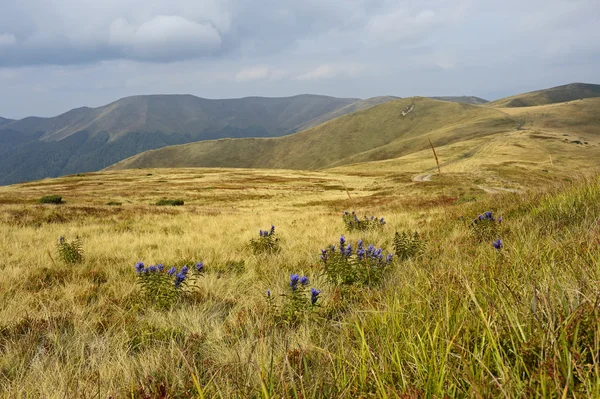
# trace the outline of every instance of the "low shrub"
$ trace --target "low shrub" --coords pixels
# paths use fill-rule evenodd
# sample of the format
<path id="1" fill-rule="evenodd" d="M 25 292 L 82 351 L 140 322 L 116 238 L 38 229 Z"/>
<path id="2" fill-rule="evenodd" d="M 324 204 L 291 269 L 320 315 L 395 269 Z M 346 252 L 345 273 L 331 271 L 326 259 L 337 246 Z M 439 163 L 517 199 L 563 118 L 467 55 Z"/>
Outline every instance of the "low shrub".
<path id="1" fill-rule="evenodd" d="M 271 225 L 271 229 L 267 231 L 259 230 L 259 238 L 251 239 L 250 243 L 253 253 L 257 254 L 262 253 L 276 253 L 280 251 L 279 238 L 276 237 L 275 232 L 275 227 Z"/>
<path id="2" fill-rule="evenodd" d="M 500 234 L 500 226 L 503 220 L 501 215 L 497 220 L 494 216 L 492 212 L 488 211 L 480 215 L 472 221 L 471 226 L 471 231 L 474 236 L 477 240 L 481 242 L 486 241 L 490 241 L 497 238 Z"/>
<path id="3" fill-rule="evenodd" d="M 112 201 L 111 201 L 106 204 L 109 206 L 121 206 L 122 204 L 122 202 Z"/>
<path id="4" fill-rule="evenodd" d="M 363 219 L 359 219 L 354 211 L 350 213 L 346 211 L 343 216 L 343 221 L 346 227 L 349 232 L 356 230 L 360 231 L 364 231 L 377 229 L 381 229 L 386 223 L 384 218 L 378 218 L 374 216 L 367 218 L 366 215 Z"/>
<path id="5" fill-rule="evenodd" d="M 279 304 L 275 304 L 271 291 L 267 289 L 267 299 L 270 309 L 275 312 L 275 321 L 279 324 L 297 324 L 311 312 L 315 307 L 319 306 L 317 302 L 320 298 L 321 291 L 315 288 L 308 289 L 309 279 L 307 276 L 301 276 L 298 274 L 291 274 L 286 294 L 282 295 L 283 303 Z"/>
<path id="6" fill-rule="evenodd" d="M 202 262 L 197 263 L 193 269 L 191 277 L 189 274 L 189 266 L 184 266 L 178 271 L 176 267 L 165 268 L 163 264 L 152 265 L 147 267 L 142 262 L 138 262 L 135 267 L 139 283 L 148 302 L 160 308 L 169 308 L 179 300 L 183 290 L 188 283 L 189 280 L 195 276 L 203 275 L 205 269 Z"/>
<path id="7" fill-rule="evenodd" d="M 57 250 L 58 256 L 64 263 L 71 264 L 77 264 L 83 262 L 84 254 L 81 239 L 77 237 L 69 243 L 63 236 L 61 236 L 57 245 Z"/>
<path id="8" fill-rule="evenodd" d="M 158 201 L 157 201 L 155 205 L 160 206 L 180 206 L 184 205 L 184 201 L 179 199 L 162 199 Z"/>
<path id="9" fill-rule="evenodd" d="M 46 204 L 61 204 L 63 203 L 62 196 L 56 195 L 47 195 L 39 199 L 39 203 Z"/>
<path id="10" fill-rule="evenodd" d="M 396 232 L 394 238 L 394 249 L 396 257 L 401 260 L 406 260 L 412 258 L 417 257 L 423 254 L 426 246 L 426 243 L 422 237 L 415 231 L 413 234 L 405 232 L 400 233 Z"/>
<path id="11" fill-rule="evenodd" d="M 382 281 L 392 262 L 393 254 L 388 254 L 384 258 L 383 249 L 377 248 L 371 244 L 365 249 L 362 239 L 358 241 L 355 252 L 350 244 L 346 245 L 346 240 L 344 236 L 341 236 L 338 251 L 333 244 L 329 248 L 321 250 L 321 260 L 324 266 L 324 272 L 331 284 L 336 285 L 353 285 L 372 286 L 379 285 Z"/>

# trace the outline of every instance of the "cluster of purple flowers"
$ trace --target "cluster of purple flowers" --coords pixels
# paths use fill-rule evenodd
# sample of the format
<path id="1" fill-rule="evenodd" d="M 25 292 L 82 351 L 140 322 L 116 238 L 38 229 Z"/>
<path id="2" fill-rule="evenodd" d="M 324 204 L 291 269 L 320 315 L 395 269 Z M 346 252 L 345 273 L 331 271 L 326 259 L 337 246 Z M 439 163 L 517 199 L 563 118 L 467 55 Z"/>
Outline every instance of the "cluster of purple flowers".
<path id="1" fill-rule="evenodd" d="M 483 221 L 487 221 L 492 222 L 496 221 L 491 211 L 488 211 L 483 214 L 481 214 L 476 218 L 472 222 L 476 224 Z M 498 223 L 502 223 L 503 219 L 501 215 L 497 220 Z"/>
<path id="2" fill-rule="evenodd" d="M 368 260 L 380 263 L 388 264 L 392 261 L 393 255 L 389 253 L 384 260 L 383 249 L 381 248 L 376 248 L 373 244 L 369 244 L 367 248 L 364 247 L 363 239 L 360 239 L 357 244 L 356 252 L 356 256 L 359 261 L 363 261 Z M 346 245 L 347 241 L 342 234 L 339 241 L 339 253 L 342 258 L 349 258 L 354 254 L 353 249 L 351 244 Z M 331 245 L 329 248 L 321 250 L 321 260 L 325 263 L 329 260 L 332 255 L 337 252 L 335 246 Z"/>
<path id="3" fill-rule="evenodd" d="M 176 267 L 173 266 L 166 271 L 166 274 L 169 276 L 174 277 L 174 284 L 175 288 L 179 288 L 186 279 L 188 275 L 189 269 L 187 265 L 183 266 L 179 272 L 177 271 Z M 146 268 L 143 262 L 138 262 L 134 267 L 136 272 L 140 275 L 149 274 L 156 274 L 165 272 L 165 268 L 163 264 L 151 265 Z M 196 271 L 200 273 L 204 271 L 204 266 L 203 262 L 198 262 L 195 266 Z"/>
<path id="4" fill-rule="evenodd" d="M 275 227 L 272 225 L 270 230 L 264 230 L 266 231 L 260 230 L 259 232 L 259 236 L 262 237 L 268 237 L 274 234 L 275 230 Z"/>
<path id="5" fill-rule="evenodd" d="M 290 279 L 289 284 L 291 288 L 294 292 L 301 286 L 305 287 L 309 285 L 309 280 L 307 276 L 301 276 L 295 273 L 290 275 Z M 311 298 L 311 305 L 315 305 L 320 295 L 321 291 L 314 288 L 310 288 Z M 270 297 L 270 291 L 267 291 L 267 296 Z"/>
<path id="6" fill-rule="evenodd" d="M 344 222 L 349 230 L 366 230 L 371 228 L 382 227 L 386 224 L 385 218 L 379 218 L 374 216 L 370 216 L 370 218 L 359 219 L 354 211 L 350 213 L 347 211 L 345 211 L 343 217 Z"/>
<path id="7" fill-rule="evenodd" d="M 302 286 L 306 286 L 310 283 L 308 277 L 304 276 L 300 276 L 297 274 L 291 274 L 290 276 L 290 280 L 289 284 L 293 291 L 294 291 L 298 288 L 298 284 L 301 284 Z"/>

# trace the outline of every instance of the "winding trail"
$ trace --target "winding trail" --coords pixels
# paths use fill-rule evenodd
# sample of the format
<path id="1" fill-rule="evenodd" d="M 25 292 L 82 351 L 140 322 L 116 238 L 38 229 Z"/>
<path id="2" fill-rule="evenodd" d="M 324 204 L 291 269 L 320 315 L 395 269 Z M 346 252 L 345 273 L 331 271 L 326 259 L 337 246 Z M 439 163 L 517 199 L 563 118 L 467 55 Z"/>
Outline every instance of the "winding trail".
<path id="1" fill-rule="evenodd" d="M 519 194 L 522 194 L 523 192 L 522 190 L 506 188 L 496 187 L 487 187 L 479 185 L 477 187 L 489 194 L 499 194 L 507 192 Z"/>

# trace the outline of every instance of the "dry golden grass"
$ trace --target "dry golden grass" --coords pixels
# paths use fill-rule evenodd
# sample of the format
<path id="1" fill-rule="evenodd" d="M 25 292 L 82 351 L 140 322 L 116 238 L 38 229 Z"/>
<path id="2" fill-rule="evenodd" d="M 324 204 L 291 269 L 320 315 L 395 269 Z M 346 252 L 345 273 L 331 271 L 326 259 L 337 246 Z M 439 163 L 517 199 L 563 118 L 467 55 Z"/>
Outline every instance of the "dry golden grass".
<path id="1" fill-rule="evenodd" d="M 7 397 L 114 397 L 323 398 L 510 397 L 543 396 L 592 397 L 599 395 L 597 366 L 587 360 L 600 338 L 597 328 L 582 324 L 586 342 L 573 337 L 574 324 L 587 322 L 600 286 L 597 245 L 600 185 L 594 180 L 547 195 L 536 191 L 598 171 L 599 148 L 592 130 L 575 132 L 589 140 L 587 145 L 564 140 L 563 132 L 524 120 L 519 130 L 438 146 L 434 141 L 443 171 L 440 181 L 430 149 L 391 160 L 356 164 L 318 172 L 239 169 L 147 169 L 91 173 L 0 188 L 0 392 Z M 397 264 L 382 288 L 355 290 L 350 298 L 326 283 L 319 260 L 320 249 L 337 242 L 342 233 L 354 244 L 360 238 L 391 251 L 394 231 L 418 230 L 430 240 L 425 258 Z M 208 273 L 197 282 L 193 294 L 170 310 L 159 310 L 143 298 L 132 266 L 139 261 L 179 265 L 203 260 Z M 270 289 L 277 300 L 287 291 L 289 273 L 307 274 L 312 286 L 323 290 L 318 316 L 294 326 L 274 326 L 264 291 Z M 502 236 L 507 249 L 500 253 L 472 237 L 467 222 L 461 222 L 489 209 L 506 215 Z M 346 233 L 340 216 L 344 210 L 385 217 L 388 223 L 382 231 Z M 58 259 L 54 248 L 59 237 L 81 237 L 85 254 L 84 263 L 70 266 Z M 254 256 L 247 243 L 273 224 L 281 241 L 280 253 Z M 47 194 L 63 195 L 64 205 L 39 205 L 36 200 Z M 183 207 L 160 207 L 152 204 L 161 199 L 184 199 Z M 515 189 L 526 195 L 486 196 L 489 189 Z M 227 266 L 244 260 L 243 272 Z M 430 175 L 431 180 L 414 181 L 415 176 Z M 122 206 L 105 205 L 113 200 Z"/>
<path id="2" fill-rule="evenodd" d="M 343 230 L 340 215 L 344 208 L 338 205 L 349 202 L 346 186 L 354 202 L 385 189 L 375 178 L 308 172 L 189 169 L 94 173 L 0 188 L 0 221 L 3 233 L 0 239 L 1 332 L 7 341 L 0 364 L 2 391 L 10 397 L 92 397 L 98 391 L 102 397 L 127 395 L 130 388 L 142 393 L 142 387 L 165 374 L 189 376 L 202 370 L 189 370 L 177 361 L 188 346 L 214 370 L 232 370 L 229 378 L 254 380 L 259 372 L 255 365 L 242 363 L 247 357 L 253 358 L 268 343 L 241 338 L 247 329 L 256 327 L 256 318 L 265 313 L 264 291 L 268 288 L 277 289 L 291 272 L 307 273 L 318 287 L 324 284 L 319 276 L 318 253 L 322 246 L 336 242 Z M 180 264 L 185 261 L 204 260 L 210 272 L 200 281 L 197 301 L 166 312 L 156 311 L 138 302 L 139 288 L 135 283 L 134 263 L 141 260 L 147 263 Z M 247 249 L 248 241 L 270 225 L 275 224 L 282 243 L 281 255 L 253 256 Z M 56 258 L 55 245 L 60 236 L 82 238 L 85 254 L 84 265 L 65 266 Z M 388 215 L 390 225 L 408 227 L 423 222 L 425 218 L 410 218 L 399 212 Z M 285 344 L 291 347 L 304 346 L 309 340 L 308 331 L 301 329 L 289 336 Z M 215 271 L 238 259 L 245 261 L 246 272 L 241 275 Z M 64 205 L 38 205 L 35 200 L 49 192 L 63 196 Z M 185 199 L 184 207 L 158 207 L 150 204 L 163 197 Z M 122 206 L 105 206 L 108 201 L 122 201 Z M 394 199 L 387 208 L 398 202 Z"/>

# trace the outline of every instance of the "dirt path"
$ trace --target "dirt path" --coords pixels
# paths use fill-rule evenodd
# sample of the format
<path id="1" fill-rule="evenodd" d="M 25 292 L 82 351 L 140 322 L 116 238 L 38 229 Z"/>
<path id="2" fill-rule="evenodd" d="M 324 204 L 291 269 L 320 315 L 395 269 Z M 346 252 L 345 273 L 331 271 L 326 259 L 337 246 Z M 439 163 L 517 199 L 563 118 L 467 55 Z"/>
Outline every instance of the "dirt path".
<path id="1" fill-rule="evenodd" d="M 497 187 L 487 187 L 479 185 L 477 187 L 489 194 L 498 194 L 506 192 L 521 194 L 522 192 L 521 190 L 505 188 Z"/>

